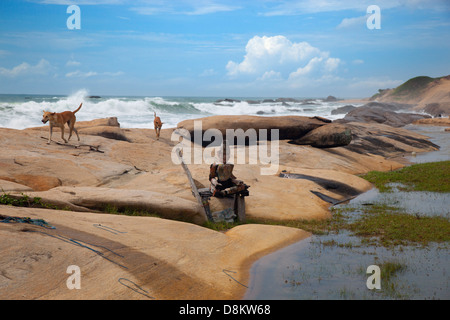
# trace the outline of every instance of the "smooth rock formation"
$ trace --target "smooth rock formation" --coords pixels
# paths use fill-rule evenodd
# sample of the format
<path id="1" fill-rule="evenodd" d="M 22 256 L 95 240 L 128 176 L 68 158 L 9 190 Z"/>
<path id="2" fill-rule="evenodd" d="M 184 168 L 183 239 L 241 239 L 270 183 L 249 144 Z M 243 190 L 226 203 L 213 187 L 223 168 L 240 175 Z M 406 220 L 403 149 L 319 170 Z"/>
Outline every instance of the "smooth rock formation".
<path id="1" fill-rule="evenodd" d="M 310 145 L 314 147 L 323 148 L 330 148 L 334 147 L 345 146 L 349 144 L 352 140 L 352 136 L 351 129 L 345 125 L 336 123 L 328 124 L 312 130 L 302 137 L 298 139 L 291 141 L 291 143 L 301 145 Z"/>
<path id="2" fill-rule="evenodd" d="M 195 120 L 200 125 L 198 135 L 203 135 L 207 130 L 211 129 L 218 130 L 225 138 L 227 129 L 232 130 L 236 133 L 236 136 L 243 138 L 248 129 L 254 129 L 257 134 L 257 139 L 266 139 L 266 136 L 260 137 L 260 129 L 267 129 L 267 139 L 271 139 L 271 129 L 279 129 L 279 139 L 294 139 L 302 136 L 308 132 L 316 128 L 321 126 L 330 121 L 326 119 L 318 117 L 288 116 L 272 117 L 250 116 L 212 116 L 199 119 L 187 120 L 183 121 L 178 124 L 177 128 L 182 128 L 188 131 L 192 140 L 195 138 Z M 211 141 L 203 141 L 204 146 L 210 145 Z M 239 129 L 243 130 L 242 134 L 236 131 Z"/>
<path id="3" fill-rule="evenodd" d="M 178 299 L 187 300 L 242 299 L 249 281 L 250 264 L 263 255 L 310 236 L 308 232 L 293 228 L 264 225 L 242 225 L 225 232 L 219 232 L 192 224 L 158 218 L 114 215 L 2 206 L 2 215 L 17 217 L 29 217 L 33 219 L 43 219 L 56 229 L 49 229 L 25 223 L 0 223 L 0 269 L 2 273 L 0 280 L 0 299 L 32 300 L 36 299 L 53 300 L 165 300 Z M 70 290 L 66 284 L 73 271 L 68 271 L 70 266 L 78 266 L 81 274 L 80 281 L 81 288 Z"/>
<path id="4" fill-rule="evenodd" d="M 430 115 L 401 112 L 397 112 L 394 110 L 399 108 L 399 106 L 392 104 L 381 104 L 372 102 L 363 106 L 350 111 L 346 115 L 343 119 L 336 120 L 335 122 L 342 123 L 354 122 L 375 123 L 380 123 L 388 125 L 395 127 L 401 127 L 411 123 L 417 120 L 426 118 L 430 118 Z"/>

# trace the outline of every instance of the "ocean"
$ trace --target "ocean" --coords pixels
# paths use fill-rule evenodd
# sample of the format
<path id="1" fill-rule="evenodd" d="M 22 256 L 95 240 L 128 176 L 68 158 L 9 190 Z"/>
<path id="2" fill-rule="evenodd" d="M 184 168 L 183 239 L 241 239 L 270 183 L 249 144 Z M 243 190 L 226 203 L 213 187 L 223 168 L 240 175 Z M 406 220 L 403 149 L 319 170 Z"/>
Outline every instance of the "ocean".
<path id="1" fill-rule="evenodd" d="M 164 124 L 163 128 L 175 128 L 179 122 L 188 119 L 193 119 L 216 115 L 249 115 L 272 116 L 290 116 L 294 115 L 307 116 L 320 116 L 333 120 L 342 118 L 344 114 L 333 115 L 332 111 L 346 104 L 342 101 L 327 101 L 327 99 L 309 98 L 264 98 L 252 97 L 248 98 L 200 97 L 165 97 L 151 96 L 147 97 L 107 96 L 91 96 L 87 90 L 79 90 L 73 94 L 65 96 L 57 95 L 33 95 L 21 94 L 17 95 L 5 94 L 0 94 L 0 127 L 19 129 L 42 126 L 41 121 L 43 110 L 55 112 L 60 112 L 68 110 L 75 110 L 82 101 L 82 109 L 76 114 L 78 121 L 87 121 L 100 118 L 111 117 L 117 117 L 122 128 L 153 128 L 154 111 L 163 120 Z M 357 107 L 362 104 L 352 104 Z"/>

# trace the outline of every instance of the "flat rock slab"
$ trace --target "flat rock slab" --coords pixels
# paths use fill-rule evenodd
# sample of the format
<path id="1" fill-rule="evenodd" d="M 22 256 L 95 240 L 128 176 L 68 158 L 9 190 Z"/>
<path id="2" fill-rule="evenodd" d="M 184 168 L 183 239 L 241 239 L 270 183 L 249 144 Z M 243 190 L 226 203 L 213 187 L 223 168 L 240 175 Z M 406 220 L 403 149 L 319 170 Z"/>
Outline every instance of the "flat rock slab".
<path id="1" fill-rule="evenodd" d="M 180 299 L 184 300 L 241 299 L 249 282 L 249 271 L 252 263 L 263 255 L 310 236 L 308 232 L 289 227 L 250 224 L 238 226 L 227 232 L 219 232 L 193 224 L 151 217 L 136 217 L 29 208 L 6 207 L 2 207 L 2 215 L 26 217 L 43 220 L 56 229 L 49 229 L 25 223 L 0 223 L 0 300 L 15 299 L 42 299 L 46 300 L 61 299 L 80 300 L 84 299 L 145 300 L 157 300 Z M 78 266 L 80 274 L 80 289 L 68 289 L 67 281 L 74 271 L 67 273 L 68 266 Z"/>

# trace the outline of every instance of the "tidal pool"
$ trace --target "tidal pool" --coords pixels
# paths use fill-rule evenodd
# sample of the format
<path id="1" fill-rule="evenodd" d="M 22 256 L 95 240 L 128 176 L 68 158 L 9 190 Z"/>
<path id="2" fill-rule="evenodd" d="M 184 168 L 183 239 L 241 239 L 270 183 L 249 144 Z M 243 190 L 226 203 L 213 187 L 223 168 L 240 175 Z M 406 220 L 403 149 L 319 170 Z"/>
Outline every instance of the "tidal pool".
<path id="1" fill-rule="evenodd" d="M 347 230 L 341 230 L 338 234 L 315 235 L 262 258 L 251 267 L 249 287 L 244 299 L 292 300 L 323 299 L 439 299 L 445 300 L 450 298 L 450 290 L 449 286 L 450 278 L 450 257 L 447 243 L 430 243 L 426 246 L 412 245 L 404 245 L 387 248 L 379 245 L 370 245 L 362 244 L 359 237 L 351 235 Z M 402 266 L 402 270 L 395 273 L 387 282 L 383 282 L 383 272 L 380 276 L 382 281 L 381 289 L 369 289 L 366 282 L 372 273 L 367 273 L 367 268 L 372 265 L 381 266 L 385 264 L 396 264 Z M 356 211 L 346 214 L 357 216 L 360 212 Z M 355 198 L 355 203 L 362 200 Z M 353 203 L 342 206 L 356 205 Z"/>
<path id="2" fill-rule="evenodd" d="M 337 234 L 315 235 L 264 257 L 253 264 L 250 273 L 250 279 L 244 299 L 255 300 L 261 299 L 276 300 L 357 299 L 377 300 L 396 299 L 436 299 L 445 300 L 450 299 L 450 259 L 448 243 L 430 243 L 425 246 L 411 244 L 386 248 L 379 245 L 367 245 L 361 243 L 361 238 L 351 235 L 347 230 L 342 230 Z M 384 204 L 397 207 L 403 211 L 418 216 L 443 216 L 449 218 L 450 212 L 450 195 L 446 193 L 424 192 L 402 192 L 397 189 L 390 193 L 381 193 L 375 188 L 351 200 L 348 204 L 341 204 L 336 207 L 348 207 L 369 206 L 373 204 Z M 415 163 L 449 160 L 450 141 L 449 136 L 442 127 L 427 127 L 409 126 L 408 129 L 430 136 L 430 140 L 441 147 L 439 151 L 405 156 L 409 161 Z M 382 266 L 387 264 L 401 266 L 400 270 L 392 273 L 389 281 L 384 281 L 388 275 L 381 272 L 381 289 L 369 289 L 366 282 L 372 273 L 367 273 L 367 268 L 372 265 Z M 355 211 L 345 214 L 356 217 L 361 213 L 356 208 Z"/>

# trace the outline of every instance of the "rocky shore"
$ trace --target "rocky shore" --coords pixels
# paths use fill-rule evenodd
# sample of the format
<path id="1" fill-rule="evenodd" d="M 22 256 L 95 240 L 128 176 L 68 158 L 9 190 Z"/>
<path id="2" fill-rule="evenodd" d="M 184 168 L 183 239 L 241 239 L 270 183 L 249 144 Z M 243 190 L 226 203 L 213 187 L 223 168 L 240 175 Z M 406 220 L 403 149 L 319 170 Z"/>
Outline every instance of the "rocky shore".
<path id="1" fill-rule="evenodd" d="M 77 123 L 81 140 L 72 139 L 68 144 L 62 143 L 57 130 L 53 133 L 53 143 L 47 144 L 48 126 L 19 130 L 0 128 L 0 187 L 6 195 L 36 197 L 53 208 L 16 207 L 0 205 L 0 215 L 43 219 L 55 228 L 49 229 L 27 224 L 0 224 L 0 299 L 234 299 L 242 297 L 245 291 L 250 264 L 262 255 L 309 236 L 304 230 L 260 224 L 244 224 L 221 233 L 202 226 L 206 222 L 203 209 L 195 200 L 182 167 L 172 161 L 171 154 L 178 142 L 172 140 L 174 130 L 184 128 L 195 135 L 193 120 L 184 121 L 175 129 L 162 129 L 160 140 L 156 140 L 154 129 L 122 129 L 115 117 Z M 280 129 L 278 172 L 271 175 L 261 175 L 261 164 L 240 164 L 235 166 L 234 174 L 250 186 L 250 196 L 246 198 L 247 219 L 261 220 L 325 219 L 330 216 L 329 208 L 332 201 L 342 201 L 371 189 L 371 184 L 356 175 L 373 170 L 392 170 L 405 166 L 404 154 L 433 151 L 439 149 L 424 136 L 402 128 L 405 124 L 417 121 L 433 122 L 433 118 L 425 115 L 395 116 L 380 108 L 358 108 L 350 111 L 343 120 L 333 122 L 317 117 L 256 117 L 218 116 L 202 119 L 202 133 L 209 129 Z M 208 187 L 209 163 L 188 165 L 197 187 Z M 69 290 L 65 282 L 70 275 L 66 272 L 69 265 L 79 266 L 81 271 L 81 290 Z M 156 214 L 160 217 L 125 216 L 105 213 L 107 208 L 142 210 Z M 212 198 L 212 212 L 228 206 L 227 200 Z M 301 179 L 289 179 L 289 174 L 297 174 Z M 143 291 L 130 290 L 130 286 L 139 286 Z M 367 115 L 368 110 L 375 114 L 371 119 Z M 250 148 L 244 144 L 235 148 Z"/>

